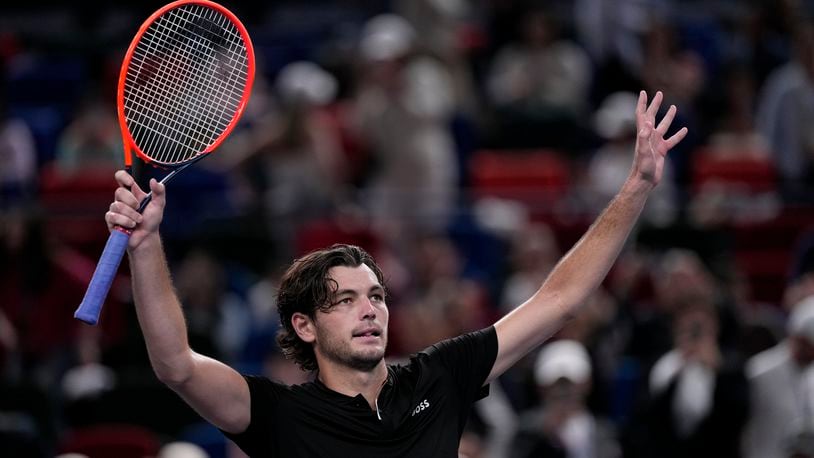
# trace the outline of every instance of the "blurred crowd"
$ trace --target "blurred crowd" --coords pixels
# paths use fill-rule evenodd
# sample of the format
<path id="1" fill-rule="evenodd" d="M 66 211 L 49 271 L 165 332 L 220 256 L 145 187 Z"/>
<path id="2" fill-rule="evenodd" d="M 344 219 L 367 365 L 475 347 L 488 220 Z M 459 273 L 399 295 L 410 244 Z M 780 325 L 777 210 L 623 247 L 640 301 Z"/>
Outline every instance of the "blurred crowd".
<path id="1" fill-rule="evenodd" d="M 604 207 L 628 175 L 636 133 L 634 111 L 638 90 L 663 91 L 666 104 L 678 106 L 677 127 L 689 126 L 690 136 L 671 153 L 664 180 L 648 201 L 642 219 L 605 283 L 571 323 L 492 385 L 490 396 L 477 404 L 460 446 L 466 457 L 814 457 L 814 2 L 803 0 L 405 0 L 365 1 L 276 2 L 267 6 L 227 4 L 246 23 L 257 53 L 257 77 L 251 100 L 237 128 L 220 149 L 170 183 L 163 233 L 177 293 L 184 306 L 192 348 L 243 370 L 293 384 L 309 377 L 281 356 L 273 338 L 279 326 L 274 294 L 281 271 L 297 256 L 335 242 L 356 243 L 373 254 L 386 274 L 391 315 L 389 357 L 393 363 L 439 340 L 488 325 L 530 297 L 556 263 Z M 2 456 L 47 456 L 76 451 L 90 456 L 237 457 L 240 453 L 153 377 L 135 319 L 125 262 L 96 327 L 72 319 L 108 234 L 103 219 L 115 187 L 113 172 L 124 165 L 114 98 L 119 65 L 131 36 L 151 11 L 148 4 L 92 6 L 0 6 L 0 448 Z M 164 172 L 137 166 L 140 182 Z"/>

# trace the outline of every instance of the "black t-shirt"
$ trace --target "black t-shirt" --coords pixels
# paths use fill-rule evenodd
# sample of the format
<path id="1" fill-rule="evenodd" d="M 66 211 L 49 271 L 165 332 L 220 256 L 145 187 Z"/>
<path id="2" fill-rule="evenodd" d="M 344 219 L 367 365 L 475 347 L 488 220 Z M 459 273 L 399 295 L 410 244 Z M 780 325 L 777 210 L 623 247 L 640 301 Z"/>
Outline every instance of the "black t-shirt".
<path id="1" fill-rule="evenodd" d="M 458 444 L 473 403 L 489 394 L 484 384 L 495 362 L 498 344 L 494 327 L 490 327 L 441 342 L 411 357 L 406 365 L 388 365 L 388 376 L 377 401 L 378 411 L 372 410 L 361 394 L 351 397 L 333 391 L 318 381 L 290 386 L 277 383 L 263 377 L 246 376 L 251 396 L 251 423 L 242 434 L 225 434 L 251 457 L 384 457 L 457 458 Z"/>

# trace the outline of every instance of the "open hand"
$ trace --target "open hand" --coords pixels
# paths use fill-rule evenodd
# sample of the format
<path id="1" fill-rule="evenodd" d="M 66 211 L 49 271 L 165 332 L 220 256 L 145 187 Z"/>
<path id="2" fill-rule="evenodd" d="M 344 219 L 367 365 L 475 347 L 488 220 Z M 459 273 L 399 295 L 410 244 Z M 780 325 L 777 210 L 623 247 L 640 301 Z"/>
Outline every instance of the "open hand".
<path id="1" fill-rule="evenodd" d="M 664 137 L 674 118 L 677 110 L 675 105 L 671 105 L 661 121 L 656 126 L 656 115 L 660 107 L 663 97 L 662 91 L 658 91 L 648 107 L 646 91 L 640 91 L 636 110 L 637 132 L 634 160 L 632 173 L 637 177 L 656 186 L 662 178 L 665 159 L 667 152 L 680 142 L 687 135 L 687 128 L 683 127 L 673 135 L 666 139 Z"/>

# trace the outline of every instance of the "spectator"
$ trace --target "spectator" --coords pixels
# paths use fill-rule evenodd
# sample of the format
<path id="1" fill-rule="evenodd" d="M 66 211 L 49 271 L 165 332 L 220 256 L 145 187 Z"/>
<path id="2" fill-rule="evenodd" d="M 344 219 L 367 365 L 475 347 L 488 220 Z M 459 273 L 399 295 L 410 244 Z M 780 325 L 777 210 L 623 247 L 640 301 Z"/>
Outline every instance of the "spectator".
<path id="1" fill-rule="evenodd" d="M 297 61 L 288 64 L 279 71 L 273 87 L 266 88 L 261 78 L 256 105 L 250 105 L 252 112 L 243 131 L 237 132 L 228 152 L 221 155 L 224 168 L 238 171 L 237 178 L 243 186 L 242 206 L 249 210 L 258 212 L 278 257 L 287 259 L 297 254 L 294 249 L 297 231 L 305 224 L 326 214 L 332 207 L 347 198 L 347 165 L 342 161 L 340 141 L 324 109 L 335 100 L 338 85 L 336 78 L 313 62 Z"/>
<path id="2" fill-rule="evenodd" d="M 561 35 L 562 24 L 546 8 L 532 7 L 523 13 L 520 39 L 501 48 L 492 62 L 487 79 L 487 92 L 492 103 L 501 118 L 501 141 L 528 147 L 538 146 L 571 147 L 563 143 L 569 136 L 566 132 L 575 132 L 582 117 L 586 114 L 591 77 L 591 62 L 586 52 L 579 46 Z M 523 138 L 515 139 L 517 133 Z"/>
<path id="3" fill-rule="evenodd" d="M 230 362 L 236 361 L 249 335 L 251 317 L 248 308 L 238 295 L 229 290 L 227 272 L 213 255 L 203 249 L 193 249 L 180 260 L 176 273 L 177 294 L 184 301 L 186 321 L 189 329 L 189 337 L 191 344 L 205 354 L 221 357 Z"/>
<path id="4" fill-rule="evenodd" d="M 794 32 L 795 53 L 793 59 L 770 74 L 762 89 L 757 110 L 757 125 L 760 132 L 769 142 L 774 161 L 782 179 L 785 199 L 800 200 L 809 192 L 814 170 L 814 136 L 810 127 L 814 121 L 814 24 L 809 20 L 800 20 Z"/>
<path id="5" fill-rule="evenodd" d="M 750 387 L 752 410 L 743 436 L 742 449 L 744 458 L 776 458 L 792 456 L 812 456 L 814 452 L 814 413 L 814 373 L 811 368 L 814 361 L 814 296 L 809 296 L 795 305 L 792 310 L 787 323 L 787 337 L 778 345 L 756 355 L 748 361 L 747 371 Z"/>
<path id="6" fill-rule="evenodd" d="M 538 285 L 542 282 L 554 266 L 562 254 L 557 243 L 556 236 L 552 228 L 544 224 L 526 223 L 524 227 L 520 228 L 511 240 L 510 265 L 511 271 L 504 283 L 501 300 L 501 311 L 507 313 L 518 304 L 523 303 L 535 293 Z"/>
<path id="7" fill-rule="evenodd" d="M 492 318 L 487 307 L 485 289 L 480 283 L 463 275 L 464 259 L 450 238 L 442 235 L 429 235 L 417 238 L 411 249 L 412 269 L 414 281 L 407 290 L 410 294 L 402 299 L 401 306 L 392 313 L 393 326 L 396 330 L 391 349 L 397 354 L 406 355 L 421 349 L 434 339 L 443 339 L 465 332 L 480 328 Z"/>
<path id="8" fill-rule="evenodd" d="M 120 129 L 116 122 L 114 106 L 106 99 L 94 94 L 89 94 L 82 102 L 75 113 L 75 117 L 61 133 L 57 141 L 56 161 L 59 171 L 66 175 L 71 175 L 90 168 L 97 168 L 114 170 L 121 165 L 123 151 Z"/>
<path id="9" fill-rule="evenodd" d="M 22 121 L 8 115 L 4 94 L 0 93 L 0 163 L 4 164 L 0 170 L 0 209 L 21 200 L 25 201 L 32 198 L 35 188 L 38 169 L 36 149 L 31 129 Z M 4 75 L 0 75 L 1 82 Z M 0 72 L 4 71 L 0 66 Z"/>
<path id="10" fill-rule="evenodd" d="M 719 458 L 740 456 L 739 442 L 748 411 L 748 388 L 742 365 L 737 355 L 725 352 L 719 343 L 719 320 L 715 305 L 705 296 L 686 296 L 676 304 L 672 316 L 673 347 L 657 361 L 650 373 L 647 389 L 647 400 L 640 416 L 634 421 L 640 435 L 631 451 L 633 456 L 686 457 L 712 457 Z"/>
<path id="11" fill-rule="evenodd" d="M 534 376 L 541 398 L 540 405 L 523 415 L 520 420 L 519 429 L 514 442 L 511 456 L 518 458 L 536 457 L 591 458 L 620 457 L 620 450 L 615 440 L 615 433 L 608 424 L 592 414 L 586 403 L 587 396 L 591 388 L 591 364 L 587 351 L 580 343 L 570 340 L 558 340 L 545 345 L 539 353 L 534 368 Z"/>
<path id="12" fill-rule="evenodd" d="M 356 126 L 370 151 L 373 170 L 367 187 L 374 224 L 389 241 L 398 240 L 407 234 L 437 231 L 446 227 L 453 213 L 453 207 L 457 201 L 458 168 L 454 141 L 448 126 L 455 107 L 450 75 L 444 66 L 435 59 L 415 52 L 415 29 L 398 15 L 387 14 L 372 18 L 365 25 L 359 45 L 362 72 L 356 97 Z"/>

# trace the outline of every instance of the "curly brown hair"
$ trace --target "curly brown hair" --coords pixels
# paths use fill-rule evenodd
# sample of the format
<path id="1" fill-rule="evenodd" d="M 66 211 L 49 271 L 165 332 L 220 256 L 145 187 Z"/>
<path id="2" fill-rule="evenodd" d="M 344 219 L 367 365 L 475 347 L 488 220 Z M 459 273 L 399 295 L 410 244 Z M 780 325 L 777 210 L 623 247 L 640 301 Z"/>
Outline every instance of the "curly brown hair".
<path id="1" fill-rule="evenodd" d="M 336 266 L 357 267 L 365 264 L 374 272 L 380 284 L 384 287 L 383 274 L 371 255 L 358 246 L 343 244 L 335 244 L 328 248 L 311 252 L 294 261 L 283 275 L 277 295 L 277 306 L 282 326 L 277 334 L 276 340 L 285 357 L 294 360 L 302 370 L 309 371 L 317 369 L 317 363 L 312 344 L 306 342 L 300 339 L 293 327 L 291 320 L 294 313 L 301 313 L 313 319 L 318 310 L 327 310 L 331 305 L 331 296 L 338 287 L 337 283 L 328 276 L 329 269 Z"/>

